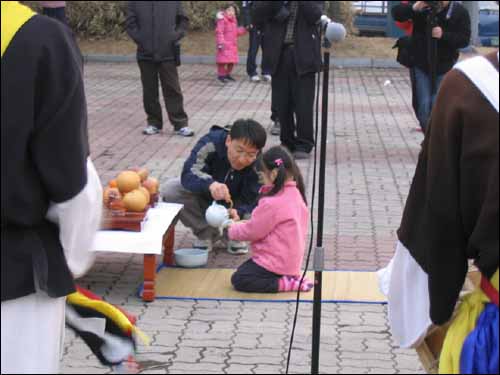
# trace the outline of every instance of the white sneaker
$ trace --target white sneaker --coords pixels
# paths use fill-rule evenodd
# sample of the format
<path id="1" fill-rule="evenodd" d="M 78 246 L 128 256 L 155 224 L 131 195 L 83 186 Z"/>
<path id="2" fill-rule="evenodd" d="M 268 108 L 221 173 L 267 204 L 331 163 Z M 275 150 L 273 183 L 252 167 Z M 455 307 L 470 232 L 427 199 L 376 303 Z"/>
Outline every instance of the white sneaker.
<path id="1" fill-rule="evenodd" d="M 255 82 L 260 82 L 261 79 L 260 78 L 258 75 L 255 75 L 250 77 L 250 81 Z"/>
<path id="2" fill-rule="evenodd" d="M 178 135 L 185 137 L 190 137 L 194 136 L 194 131 L 188 127 L 186 126 L 174 132 Z"/>
<path id="3" fill-rule="evenodd" d="M 227 252 L 233 255 L 243 255 L 248 253 L 248 243 L 240 241 L 229 241 L 227 248 Z"/>
<path id="4" fill-rule="evenodd" d="M 213 241 L 209 240 L 204 240 L 196 239 L 193 244 L 193 248 L 205 250 L 207 250 L 207 252 L 211 252 L 213 249 Z"/>
<path id="5" fill-rule="evenodd" d="M 158 134 L 160 131 L 160 129 L 153 125 L 149 125 L 143 130 L 143 134 L 147 135 L 151 135 Z"/>
<path id="6" fill-rule="evenodd" d="M 263 75 L 262 76 L 263 81 L 267 82 L 271 82 L 272 78 L 272 76 L 267 74 Z"/>

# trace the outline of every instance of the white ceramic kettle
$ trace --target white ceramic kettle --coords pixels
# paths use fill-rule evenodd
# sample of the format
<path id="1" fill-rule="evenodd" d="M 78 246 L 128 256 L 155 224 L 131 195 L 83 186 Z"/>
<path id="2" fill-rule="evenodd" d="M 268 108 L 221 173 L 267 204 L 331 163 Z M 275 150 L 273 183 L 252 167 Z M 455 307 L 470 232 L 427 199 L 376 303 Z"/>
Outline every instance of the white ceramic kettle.
<path id="1" fill-rule="evenodd" d="M 220 228 L 229 218 L 229 213 L 227 208 L 221 205 L 214 201 L 210 207 L 206 210 L 205 217 L 209 225 L 215 228 Z"/>

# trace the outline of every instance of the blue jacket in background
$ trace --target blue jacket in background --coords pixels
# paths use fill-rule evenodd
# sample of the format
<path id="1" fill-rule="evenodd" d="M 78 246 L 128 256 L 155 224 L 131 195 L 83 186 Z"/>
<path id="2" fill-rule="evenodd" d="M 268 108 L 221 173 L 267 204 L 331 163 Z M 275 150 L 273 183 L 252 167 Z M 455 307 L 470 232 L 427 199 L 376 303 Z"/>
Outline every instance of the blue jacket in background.
<path id="1" fill-rule="evenodd" d="M 242 219 L 246 215 L 250 215 L 257 203 L 258 194 L 261 187 L 257 173 L 255 169 L 255 163 L 248 167 L 240 171 L 233 170 L 227 156 L 227 148 L 225 144 L 229 131 L 228 129 L 214 126 L 207 135 L 201 138 L 193 149 L 190 156 L 184 165 L 181 180 L 182 185 L 185 189 L 194 193 L 203 195 L 212 200 L 209 190 L 209 186 L 214 182 L 225 183 L 229 189 L 234 203 L 234 207 Z"/>

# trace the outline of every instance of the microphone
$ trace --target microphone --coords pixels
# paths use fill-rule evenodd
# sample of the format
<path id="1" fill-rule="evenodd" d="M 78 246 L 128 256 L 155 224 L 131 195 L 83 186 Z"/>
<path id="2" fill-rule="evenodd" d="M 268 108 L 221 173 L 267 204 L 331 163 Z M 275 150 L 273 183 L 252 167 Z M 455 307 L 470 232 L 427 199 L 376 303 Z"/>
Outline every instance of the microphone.
<path id="1" fill-rule="evenodd" d="M 346 39 L 346 29 L 342 24 L 334 22 L 326 15 L 322 15 L 319 22 L 323 28 L 325 37 L 330 43 L 335 42 L 340 42 Z"/>
<path id="2" fill-rule="evenodd" d="M 346 39 L 346 30 L 344 26 L 342 24 L 334 22 L 329 22 L 326 26 L 324 34 L 326 39 L 331 43 L 334 42 L 340 42 Z"/>
<path id="3" fill-rule="evenodd" d="M 330 18 L 328 16 L 324 15 L 323 14 L 320 18 L 319 22 L 317 23 L 321 23 L 321 24 L 324 28 L 328 23 L 332 22 Z"/>

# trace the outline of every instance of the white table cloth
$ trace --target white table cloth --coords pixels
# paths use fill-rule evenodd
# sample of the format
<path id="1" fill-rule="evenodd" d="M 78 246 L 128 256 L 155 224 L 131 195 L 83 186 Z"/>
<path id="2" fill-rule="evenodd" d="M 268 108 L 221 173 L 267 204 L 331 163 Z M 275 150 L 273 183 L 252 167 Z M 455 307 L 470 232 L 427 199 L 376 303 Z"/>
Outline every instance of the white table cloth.
<path id="1" fill-rule="evenodd" d="M 156 207 L 149 209 L 145 219 L 142 224 L 142 228 L 141 232 L 135 232 L 119 230 L 102 230 L 97 232 L 92 247 L 92 251 L 105 252 L 117 252 L 143 254 L 162 254 L 162 240 L 165 233 L 168 229 L 183 207 L 183 205 L 179 204 L 166 203 L 160 202 Z"/>

